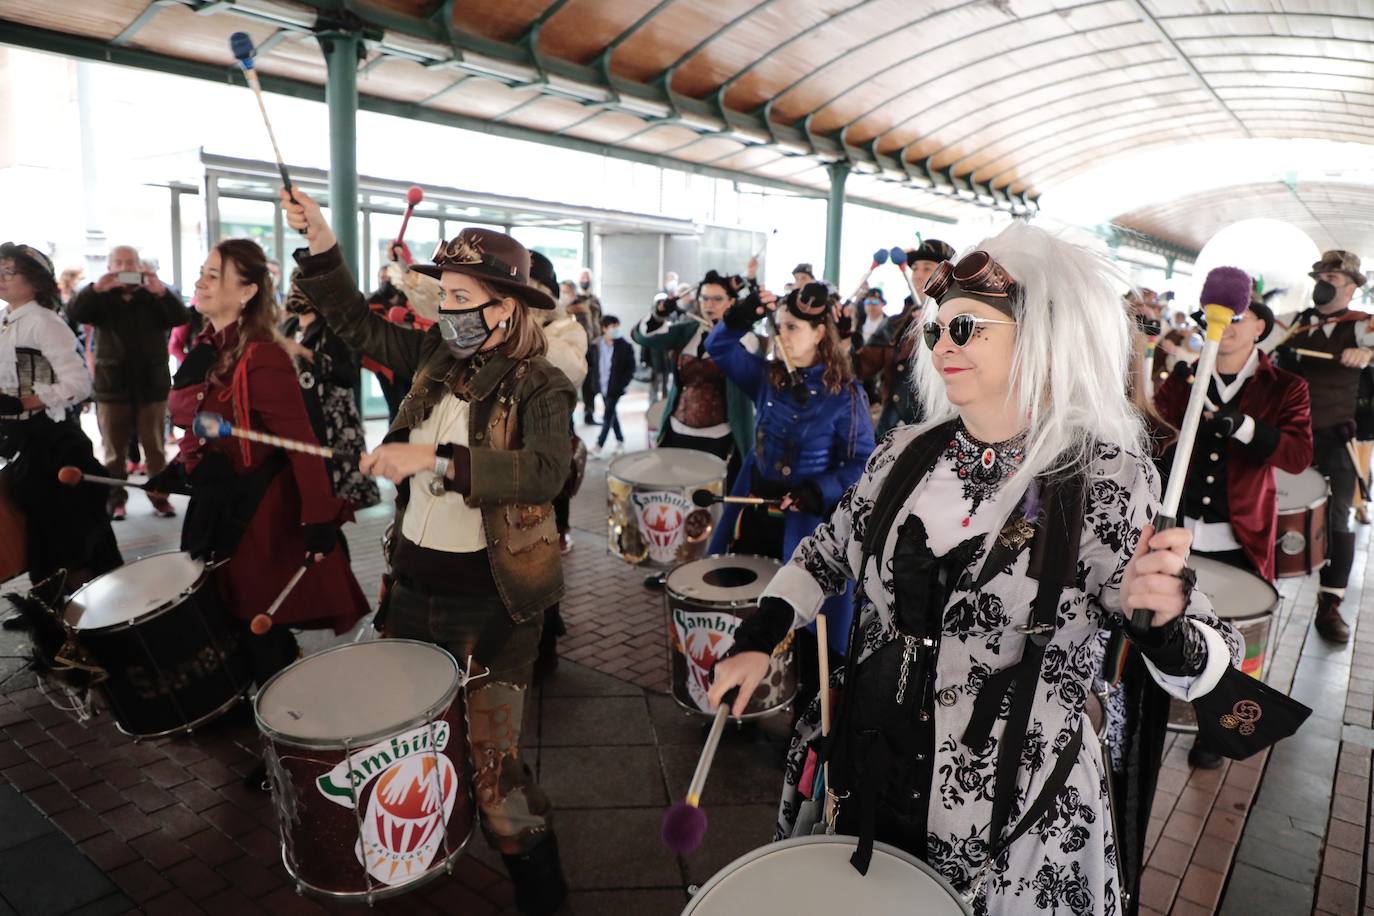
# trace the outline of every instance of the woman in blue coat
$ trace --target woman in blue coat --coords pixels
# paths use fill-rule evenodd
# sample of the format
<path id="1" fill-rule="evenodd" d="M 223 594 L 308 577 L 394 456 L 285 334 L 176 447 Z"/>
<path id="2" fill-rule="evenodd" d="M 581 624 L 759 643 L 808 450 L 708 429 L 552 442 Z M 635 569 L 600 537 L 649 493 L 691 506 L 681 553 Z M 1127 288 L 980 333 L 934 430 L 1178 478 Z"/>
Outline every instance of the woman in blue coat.
<path id="1" fill-rule="evenodd" d="M 868 402 L 862 386 L 853 377 L 850 360 L 841 347 L 825 285 L 813 282 L 778 300 L 769 293 L 747 295 L 732 307 L 706 340 L 706 350 L 723 373 L 753 399 L 757 418 L 753 449 L 747 454 L 730 494 L 781 500 L 781 509 L 727 504 L 711 544 L 711 553 L 757 554 L 787 561 L 798 544 L 828 516 L 846 490 L 858 480 L 875 445 Z M 825 602 L 832 669 L 843 661 L 853 607 L 848 591 Z M 798 668 L 801 687 L 796 708 L 805 708 L 818 689 L 815 625 L 797 633 Z M 758 318 L 770 310 L 776 312 L 775 346 L 784 350 L 796 372 L 790 374 L 782 354 L 771 362 L 742 344 Z"/>

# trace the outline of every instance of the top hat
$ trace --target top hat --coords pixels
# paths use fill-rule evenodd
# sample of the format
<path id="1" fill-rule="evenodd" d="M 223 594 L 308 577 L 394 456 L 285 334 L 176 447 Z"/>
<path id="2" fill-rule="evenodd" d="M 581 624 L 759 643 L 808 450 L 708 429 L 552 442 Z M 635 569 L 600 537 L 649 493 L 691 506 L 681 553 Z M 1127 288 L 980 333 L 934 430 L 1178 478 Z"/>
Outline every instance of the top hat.
<path id="1" fill-rule="evenodd" d="M 914 266 L 917 261 L 929 261 L 937 263 L 954 260 L 955 254 L 954 248 L 946 242 L 936 239 L 922 240 L 921 246 L 907 252 L 907 263 L 908 267 Z"/>
<path id="2" fill-rule="evenodd" d="M 529 251 L 530 260 L 529 279 L 536 289 L 541 288 L 552 296 L 557 297 L 559 288 L 559 282 L 553 264 L 545 255 L 538 251 Z"/>
<path id="3" fill-rule="evenodd" d="M 430 265 L 411 265 L 410 270 L 436 278 L 446 271 L 468 275 L 504 294 L 520 300 L 529 307 L 540 309 L 554 309 L 557 301 L 541 288 L 530 285 L 531 256 L 529 251 L 515 239 L 507 235 L 489 230 L 469 227 L 463 229 L 453 239 L 437 244 Z"/>
<path id="4" fill-rule="evenodd" d="M 1357 287 L 1364 287 L 1367 278 L 1361 272 L 1361 265 L 1360 258 L 1352 252 L 1340 250 L 1330 250 L 1323 252 L 1320 260 L 1312 265 L 1312 270 L 1308 275 L 1315 279 L 1321 272 L 1336 272 L 1343 273 L 1352 279 Z"/>

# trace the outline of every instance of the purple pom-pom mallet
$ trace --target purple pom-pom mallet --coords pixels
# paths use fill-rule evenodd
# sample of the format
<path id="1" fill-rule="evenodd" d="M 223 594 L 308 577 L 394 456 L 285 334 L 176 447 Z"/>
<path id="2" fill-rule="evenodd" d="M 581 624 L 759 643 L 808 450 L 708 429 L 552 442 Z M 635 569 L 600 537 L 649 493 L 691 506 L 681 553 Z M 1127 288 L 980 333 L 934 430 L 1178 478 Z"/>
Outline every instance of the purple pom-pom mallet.
<path id="1" fill-rule="evenodd" d="M 1252 286 L 1250 277 L 1246 272 L 1234 267 L 1218 267 L 1210 270 L 1204 281 L 1200 297 L 1200 304 L 1205 308 L 1211 305 L 1220 305 L 1228 309 L 1235 315 L 1240 315 L 1248 309 L 1251 300 Z"/>
<path id="2" fill-rule="evenodd" d="M 661 839 L 665 846 L 676 854 L 686 855 L 692 853 L 700 846 L 707 830 L 707 816 L 700 808 L 700 800 L 730 709 L 738 695 L 738 688 L 732 688 L 725 696 L 718 707 L 695 771 L 684 800 L 674 804 L 665 813 L 661 828 Z"/>

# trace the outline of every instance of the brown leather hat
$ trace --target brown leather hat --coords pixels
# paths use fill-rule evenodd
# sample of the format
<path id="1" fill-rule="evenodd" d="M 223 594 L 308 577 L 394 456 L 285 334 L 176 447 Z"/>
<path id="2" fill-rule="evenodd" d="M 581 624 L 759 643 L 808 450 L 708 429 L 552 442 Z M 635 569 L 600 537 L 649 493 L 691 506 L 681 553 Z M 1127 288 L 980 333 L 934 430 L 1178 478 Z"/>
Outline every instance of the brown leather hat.
<path id="1" fill-rule="evenodd" d="M 528 250 L 515 239 L 507 235 L 489 230 L 469 227 L 463 229 L 450 241 L 438 243 L 432 257 L 433 264 L 411 266 L 410 270 L 436 278 L 446 271 L 469 275 L 505 295 L 518 299 L 531 308 L 554 309 L 557 303 L 550 295 L 529 283 L 531 258 Z"/>
<path id="2" fill-rule="evenodd" d="M 1351 279 L 1357 287 L 1363 287 L 1366 282 L 1366 277 L 1361 271 L 1361 262 L 1359 257 L 1353 253 L 1341 250 L 1330 250 L 1323 253 L 1320 261 L 1314 263 L 1309 276 L 1315 279 L 1320 273 L 1327 272 L 1343 273 Z"/>

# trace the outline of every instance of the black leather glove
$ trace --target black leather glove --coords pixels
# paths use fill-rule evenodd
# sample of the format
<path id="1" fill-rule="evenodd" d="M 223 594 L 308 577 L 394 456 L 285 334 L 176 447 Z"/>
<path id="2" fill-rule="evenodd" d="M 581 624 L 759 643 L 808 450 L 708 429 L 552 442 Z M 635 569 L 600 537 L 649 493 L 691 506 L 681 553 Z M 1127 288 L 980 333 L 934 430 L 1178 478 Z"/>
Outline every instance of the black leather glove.
<path id="1" fill-rule="evenodd" d="M 17 415 L 25 410 L 20 398 L 13 395 L 5 394 L 0 394 L 0 415 Z"/>
<path id="2" fill-rule="evenodd" d="M 190 488 L 185 476 L 183 466 L 178 463 L 174 462 L 166 465 L 163 470 L 150 477 L 145 488 L 149 491 L 164 494 L 173 494 L 190 495 Z"/>
<path id="3" fill-rule="evenodd" d="M 1246 416 L 1241 413 L 1233 402 L 1224 406 L 1215 414 L 1209 422 L 1209 429 L 1216 438 L 1229 439 L 1242 424 Z"/>
<path id="4" fill-rule="evenodd" d="M 303 525 L 306 550 L 311 555 L 317 554 L 328 555 L 337 546 L 339 534 L 338 524 L 332 522 Z"/>
<path id="5" fill-rule="evenodd" d="M 818 485 L 813 481 L 807 480 L 793 488 L 788 495 L 799 511 L 813 515 L 822 515 L 825 510 L 824 498 Z"/>
<path id="6" fill-rule="evenodd" d="M 842 340 L 850 337 L 853 332 L 853 320 L 848 314 L 840 317 L 836 324 L 838 335 Z"/>
<path id="7" fill-rule="evenodd" d="M 736 302 L 726 313 L 723 320 L 727 328 L 736 332 L 742 332 L 750 330 L 761 316 L 758 311 L 760 303 L 756 296 L 751 295 Z"/>
<path id="8" fill-rule="evenodd" d="M 755 651 L 770 654 L 786 638 L 796 616 L 791 606 L 783 599 L 773 596 L 765 596 L 760 601 L 756 612 L 740 624 L 736 631 L 733 645 L 724 657 L 728 658 L 744 652 Z"/>
<path id="9" fill-rule="evenodd" d="M 1181 615 L 1163 626 L 1151 628 L 1142 636 L 1127 628 L 1127 634 L 1145 656 L 1161 673 L 1174 676 L 1189 677 L 1199 674 L 1206 665 L 1208 657 L 1208 647 L 1205 639 L 1196 626 L 1188 622 L 1185 616 Z"/>

